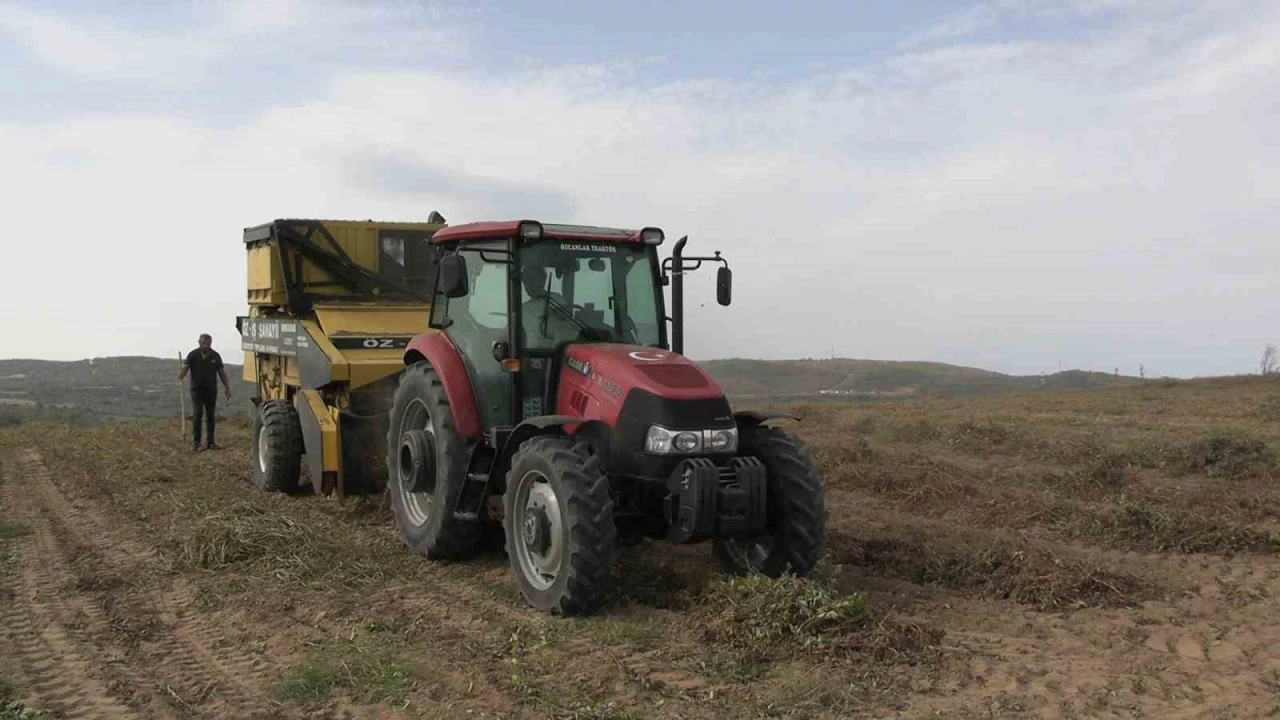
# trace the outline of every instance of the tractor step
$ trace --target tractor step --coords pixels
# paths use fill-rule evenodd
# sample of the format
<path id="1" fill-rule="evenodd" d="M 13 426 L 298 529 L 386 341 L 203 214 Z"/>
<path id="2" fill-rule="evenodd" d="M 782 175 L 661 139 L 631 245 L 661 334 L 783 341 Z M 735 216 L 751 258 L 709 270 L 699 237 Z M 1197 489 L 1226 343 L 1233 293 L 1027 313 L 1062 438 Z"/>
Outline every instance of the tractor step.
<path id="1" fill-rule="evenodd" d="M 469 473 L 460 493 L 457 506 L 453 514 L 455 518 L 459 520 L 474 521 L 478 519 L 480 510 L 483 504 L 489 481 L 489 473 Z"/>
<path id="2" fill-rule="evenodd" d="M 491 467 L 494 460 L 494 454 L 491 448 L 481 441 L 473 446 L 468 464 L 468 471 L 453 512 L 454 518 L 464 521 L 477 521 L 487 498 Z"/>

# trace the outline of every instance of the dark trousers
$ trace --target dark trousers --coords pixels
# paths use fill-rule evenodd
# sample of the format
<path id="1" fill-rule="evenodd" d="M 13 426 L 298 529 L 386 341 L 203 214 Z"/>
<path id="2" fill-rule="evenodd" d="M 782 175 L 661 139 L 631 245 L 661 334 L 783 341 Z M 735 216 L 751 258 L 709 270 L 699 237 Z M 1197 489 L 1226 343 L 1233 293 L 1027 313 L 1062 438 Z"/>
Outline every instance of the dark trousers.
<path id="1" fill-rule="evenodd" d="M 199 446 L 200 442 L 202 426 L 202 419 L 206 421 L 208 428 L 206 438 L 207 445 L 213 445 L 215 440 L 216 418 L 216 400 L 217 396 L 216 389 L 197 388 L 190 391 L 190 395 L 192 402 L 192 412 L 193 446 Z"/>

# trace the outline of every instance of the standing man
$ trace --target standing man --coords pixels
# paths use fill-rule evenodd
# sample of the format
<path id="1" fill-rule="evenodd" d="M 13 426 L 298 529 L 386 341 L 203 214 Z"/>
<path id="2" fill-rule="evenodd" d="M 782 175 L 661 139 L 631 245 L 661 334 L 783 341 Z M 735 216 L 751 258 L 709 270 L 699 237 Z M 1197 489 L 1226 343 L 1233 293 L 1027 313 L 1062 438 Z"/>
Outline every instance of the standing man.
<path id="1" fill-rule="evenodd" d="M 222 381 L 226 398 L 230 400 L 231 390 L 220 355 L 211 348 L 212 340 L 208 333 L 199 335 L 199 347 L 189 353 L 183 363 L 179 377 L 180 382 L 190 372 L 191 378 L 189 385 L 190 395 L 192 400 L 193 452 L 200 452 L 200 447 L 202 411 L 208 426 L 205 448 L 211 450 L 216 449 L 215 438 L 217 379 Z"/>

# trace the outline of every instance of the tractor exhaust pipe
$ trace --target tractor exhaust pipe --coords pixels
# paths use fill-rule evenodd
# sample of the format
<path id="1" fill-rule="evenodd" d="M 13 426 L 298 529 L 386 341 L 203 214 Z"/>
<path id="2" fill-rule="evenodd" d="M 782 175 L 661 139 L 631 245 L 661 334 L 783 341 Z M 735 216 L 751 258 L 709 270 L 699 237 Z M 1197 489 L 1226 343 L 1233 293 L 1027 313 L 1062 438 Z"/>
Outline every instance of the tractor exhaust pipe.
<path id="1" fill-rule="evenodd" d="M 680 238 L 675 244 L 672 257 L 672 289 L 671 348 L 673 352 L 683 354 L 683 270 L 682 251 L 688 240 L 687 235 Z"/>

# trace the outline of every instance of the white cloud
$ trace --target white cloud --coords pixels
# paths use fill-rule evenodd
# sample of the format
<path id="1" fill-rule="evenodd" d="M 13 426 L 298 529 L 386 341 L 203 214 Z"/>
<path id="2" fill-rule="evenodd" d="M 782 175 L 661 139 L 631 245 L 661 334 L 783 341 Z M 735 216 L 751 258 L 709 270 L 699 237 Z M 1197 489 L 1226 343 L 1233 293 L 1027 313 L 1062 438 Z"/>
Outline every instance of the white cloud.
<path id="1" fill-rule="evenodd" d="M 1280 287 L 1273 274 L 1280 247 L 1267 232 L 1280 222 L 1280 146 L 1272 118 L 1280 97 L 1275 15 L 1222 11 L 1199 33 L 1189 30 L 1188 9 L 1157 18 L 1130 2 L 1121 9 L 1142 19 L 1081 40 L 949 41 L 969 33 L 962 26 L 885 61 L 784 84 L 710 78 L 643 84 L 625 67 L 561 67 L 487 74 L 421 70 L 344 69 L 310 100 L 267 107 L 232 127 L 215 128 L 181 116 L 101 116 L 36 127 L 0 126 L 0 190 L 20 210 L 8 221 L 13 236 L 59 238 L 51 244 L 19 243 L 17 267 L 49 269 L 8 278 L 0 294 L 0 324 L 43 336 L 39 354 L 61 357 L 126 353 L 169 353 L 209 327 L 226 347 L 235 345 L 233 318 L 244 309 L 241 228 L 284 216 L 421 218 L 435 208 L 454 222 L 547 209 L 570 216 L 546 219 L 665 228 L 671 240 L 690 233 L 690 252 L 724 251 L 735 271 L 735 304 L 727 309 L 714 305 L 713 272 L 692 278 L 687 351 L 696 356 L 821 356 L 831 351 L 862 357 L 947 360 L 1021 372 L 1056 369 L 1057 357 L 1135 372 L 1138 363 L 1179 374 L 1246 370 L 1275 331 L 1262 314 Z M 273 37 L 297 31 L 295 4 L 229 6 L 214 24 L 233 47 L 250 29 Z M 143 66 L 160 67 L 170 48 L 144 45 Z M 50 272 L 74 291 L 48 298 Z M 351 42 L 375 43 L 368 25 Z"/>
<path id="2" fill-rule="evenodd" d="M 0 3 L 0 31 L 9 35 L 33 55 L 66 74 L 76 77 L 92 79 L 148 80 L 160 82 L 190 75 L 222 52 L 219 41 L 208 36 L 180 37 L 143 35 L 102 18 L 64 18 L 50 13 L 34 11 L 12 3 Z"/>
<path id="3" fill-rule="evenodd" d="M 294 63 L 303 68 L 311 61 L 358 58 L 366 62 L 401 62 L 465 51 L 468 39 L 456 16 L 425 3 L 384 4 L 379 6 L 347 0 L 229 0 L 214 3 L 202 13 L 204 24 L 192 27 L 142 29 L 125 26 L 105 14 L 61 15 L 49 9 L 36 10 L 0 0 L 0 35 L 7 34 L 31 54 L 70 77 L 90 80 L 140 83 L 160 89 L 183 88 L 243 62 Z"/>

